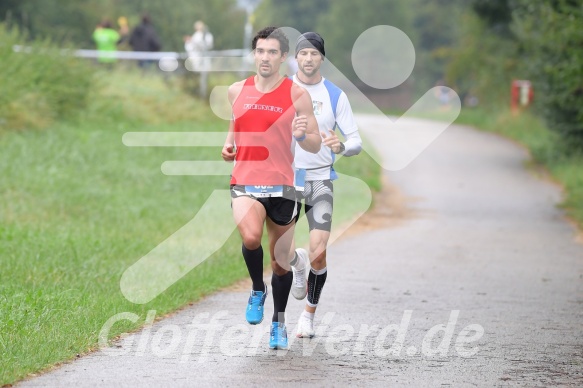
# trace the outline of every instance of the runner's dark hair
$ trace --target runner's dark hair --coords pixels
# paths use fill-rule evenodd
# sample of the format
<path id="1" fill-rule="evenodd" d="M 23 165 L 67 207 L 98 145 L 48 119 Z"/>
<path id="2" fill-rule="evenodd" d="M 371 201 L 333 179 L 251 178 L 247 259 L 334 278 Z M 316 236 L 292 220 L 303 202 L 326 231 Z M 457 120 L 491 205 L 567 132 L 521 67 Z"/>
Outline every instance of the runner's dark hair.
<path id="1" fill-rule="evenodd" d="M 280 44 L 280 49 L 282 53 L 289 53 L 289 40 L 285 34 L 280 28 L 271 26 L 263 29 L 258 32 L 255 36 L 252 41 L 252 49 L 254 50 L 256 49 L 257 41 L 260 39 L 277 39 Z"/>

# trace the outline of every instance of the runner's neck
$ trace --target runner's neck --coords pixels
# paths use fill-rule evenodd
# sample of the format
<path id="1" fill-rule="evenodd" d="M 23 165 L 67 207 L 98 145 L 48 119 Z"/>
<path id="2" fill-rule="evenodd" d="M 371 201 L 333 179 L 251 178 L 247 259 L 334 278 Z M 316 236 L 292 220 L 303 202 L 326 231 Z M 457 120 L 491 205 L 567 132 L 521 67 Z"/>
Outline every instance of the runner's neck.
<path id="1" fill-rule="evenodd" d="M 298 72 L 297 74 L 296 72 L 296 77 L 302 84 L 309 85 L 313 85 L 317 84 L 321 82 L 323 78 L 319 72 L 310 77 L 305 75 L 305 74 Z M 303 80 L 300 74 L 301 74 L 304 78 Z"/>
<path id="2" fill-rule="evenodd" d="M 268 93 L 274 90 L 278 87 L 285 77 L 278 74 L 274 76 L 267 78 L 260 77 L 257 75 L 255 75 L 254 80 L 255 86 L 258 91 L 262 93 Z"/>

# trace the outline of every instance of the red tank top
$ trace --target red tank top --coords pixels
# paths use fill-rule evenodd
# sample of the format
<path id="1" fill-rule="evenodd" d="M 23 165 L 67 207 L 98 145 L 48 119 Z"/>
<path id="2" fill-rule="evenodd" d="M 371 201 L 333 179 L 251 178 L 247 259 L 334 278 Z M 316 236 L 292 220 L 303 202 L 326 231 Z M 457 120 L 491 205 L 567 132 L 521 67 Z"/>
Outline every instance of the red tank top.
<path id="1" fill-rule="evenodd" d="M 233 104 L 234 124 L 234 136 L 237 152 L 231 180 L 231 184 L 248 185 L 286 185 L 293 186 L 294 177 L 293 164 L 295 145 L 292 140 L 292 121 L 296 113 L 291 96 L 291 88 L 294 82 L 287 78 L 274 90 L 268 93 L 262 93 L 256 90 L 253 76 L 247 79 L 241 92 Z"/>

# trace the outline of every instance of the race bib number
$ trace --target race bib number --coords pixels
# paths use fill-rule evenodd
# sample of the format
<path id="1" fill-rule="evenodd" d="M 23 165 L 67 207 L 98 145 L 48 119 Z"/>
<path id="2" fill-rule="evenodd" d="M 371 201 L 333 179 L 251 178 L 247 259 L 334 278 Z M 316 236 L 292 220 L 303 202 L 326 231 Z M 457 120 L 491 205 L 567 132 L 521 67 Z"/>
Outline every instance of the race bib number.
<path id="1" fill-rule="evenodd" d="M 283 185 L 279 185 L 269 186 L 270 185 L 263 186 L 245 185 L 245 192 L 257 198 L 264 197 L 283 197 Z"/>

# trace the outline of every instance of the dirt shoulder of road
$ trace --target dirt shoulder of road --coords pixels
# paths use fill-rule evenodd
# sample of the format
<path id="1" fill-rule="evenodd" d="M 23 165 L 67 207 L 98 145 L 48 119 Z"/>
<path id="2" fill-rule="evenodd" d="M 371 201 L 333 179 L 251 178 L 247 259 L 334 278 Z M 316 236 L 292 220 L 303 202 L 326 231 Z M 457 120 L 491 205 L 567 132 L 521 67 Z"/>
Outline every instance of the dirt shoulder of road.
<path id="1" fill-rule="evenodd" d="M 384 175 L 382 178 L 382 187 L 381 191 L 374 194 L 372 208 L 363 215 L 347 230 L 343 233 L 342 238 L 351 237 L 373 229 L 397 227 L 410 220 L 415 218 L 419 215 L 408 205 L 416 199 L 408 198 L 395 186 L 391 184 Z"/>

